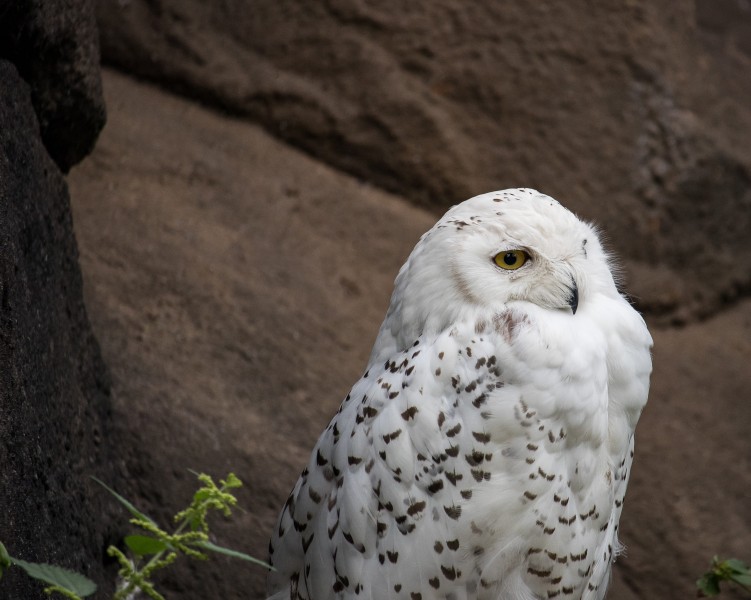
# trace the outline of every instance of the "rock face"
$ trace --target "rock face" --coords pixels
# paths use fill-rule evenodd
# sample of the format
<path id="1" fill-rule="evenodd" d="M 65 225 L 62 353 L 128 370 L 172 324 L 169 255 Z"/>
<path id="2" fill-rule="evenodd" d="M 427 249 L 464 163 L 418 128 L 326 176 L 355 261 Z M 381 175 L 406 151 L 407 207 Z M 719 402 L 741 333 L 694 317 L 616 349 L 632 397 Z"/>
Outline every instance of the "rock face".
<path id="1" fill-rule="evenodd" d="M 216 542 L 263 559 L 280 509 L 308 459 L 311 448 L 363 370 L 392 293 L 394 277 L 420 235 L 435 223 L 434 214 L 346 175 L 274 139 L 254 125 L 222 115 L 118 73 L 104 72 L 110 120 L 95 151 L 69 178 L 89 314 L 112 374 L 114 426 L 123 431 L 118 451 L 135 489 L 122 491 L 141 509 L 162 523 L 191 497 L 196 481 L 187 468 L 220 476 L 232 470 L 247 484 L 238 493 L 240 507 L 229 521 L 213 520 Z M 609 600 L 695 598 L 695 582 L 714 555 L 747 557 L 751 542 L 751 514 L 747 508 L 751 474 L 744 462 L 751 454 L 751 401 L 751 298 L 717 316 L 679 328 L 650 327 L 656 339 L 651 397 L 636 431 L 636 453 L 619 532 L 628 552 L 617 560 Z M 159 587 L 168 599 L 188 600 L 264 598 L 264 570 L 235 560 L 213 557 L 209 562 L 183 562 Z"/>
<path id="2" fill-rule="evenodd" d="M 90 152 L 106 119 L 100 76 L 98 36 L 92 0 L 13 0 L 0 3 L 0 55 L 14 63 L 21 76 L 29 86 L 43 141 L 49 153 L 62 171 L 66 172 Z"/>
<path id="3" fill-rule="evenodd" d="M 460 2 L 445 0 L 407 6 L 397 1 L 333 0 L 311 3 L 298 0 L 203 2 L 196 0 L 135 0 L 125 3 L 102 1 L 97 4 L 105 62 L 258 122 L 269 131 L 334 166 L 415 201 L 444 207 L 478 193 L 506 187 L 529 186 L 544 190 L 610 230 L 613 245 L 626 255 L 631 286 L 643 309 L 665 322 L 680 322 L 712 313 L 751 290 L 751 246 L 744 240 L 751 221 L 751 149 L 746 142 L 751 131 L 747 98 L 751 96 L 751 60 L 731 1 L 629 2 Z"/>
<path id="4" fill-rule="evenodd" d="M 65 72 L 45 81 L 43 72 L 37 71 L 29 87 L 12 63 L 0 58 L 0 507 L 0 538 L 12 556 L 26 560 L 58 564 L 86 574 L 106 589 L 102 559 L 110 521 L 104 508 L 106 497 L 88 477 L 94 475 L 114 483 L 108 447 L 109 386 L 107 373 L 83 305 L 82 282 L 66 184 L 48 149 L 63 167 L 80 158 L 98 134 L 102 121 L 67 110 L 72 105 L 56 104 L 55 95 L 66 90 Z M 40 584 L 27 578 L 19 569 L 11 569 L 0 583 L 0 597 L 24 599 L 45 598 Z M 53 60 L 45 66 L 47 76 L 52 77 Z M 71 82 L 71 101 L 76 102 L 75 82 Z M 94 104 L 104 106 L 100 96 Z M 27 55 L 27 66 L 35 61 Z"/>

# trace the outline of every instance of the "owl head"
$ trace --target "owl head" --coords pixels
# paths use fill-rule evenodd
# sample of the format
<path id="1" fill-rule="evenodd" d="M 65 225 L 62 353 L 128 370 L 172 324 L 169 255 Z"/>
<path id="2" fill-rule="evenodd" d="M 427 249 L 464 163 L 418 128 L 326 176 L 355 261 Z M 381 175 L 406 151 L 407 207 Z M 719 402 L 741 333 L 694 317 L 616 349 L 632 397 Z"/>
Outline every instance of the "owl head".
<path id="1" fill-rule="evenodd" d="M 550 197 L 531 189 L 509 189 L 476 196 L 451 208 L 419 241 L 397 276 L 390 306 L 372 356 L 373 360 L 383 353 L 406 348 L 423 333 L 438 333 L 458 321 L 469 319 L 489 319 L 512 306 L 535 305 L 549 311 L 562 311 L 575 318 L 578 311 L 586 311 L 589 300 L 596 294 L 618 295 L 606 254 L 601 245 L 596 230 Z"/>

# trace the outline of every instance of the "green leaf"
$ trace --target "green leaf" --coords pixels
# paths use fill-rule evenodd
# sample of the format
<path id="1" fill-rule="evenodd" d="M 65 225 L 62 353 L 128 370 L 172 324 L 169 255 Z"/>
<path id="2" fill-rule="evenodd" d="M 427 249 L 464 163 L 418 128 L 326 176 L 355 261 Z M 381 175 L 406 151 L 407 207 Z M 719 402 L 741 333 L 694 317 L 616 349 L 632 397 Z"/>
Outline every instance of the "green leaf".
<path id="1" fill-rule="evenodd" d="M 273 567 L 265 562 L 255 558 L 247 554 L 234 550 L 222 547 L 207 541 L 197 542 L 193 545 L 200 548 L 222 554 L 254 563 L 269 569 L 275 570 Z"/>
<path id="2" fill-rule="evenodd" d="M 65 589 L 81 597 L 85 597 L 91 595 L 96 591 L 97 587 L 95 583 L 82 575 L 61 567 L 40 563 L 32 563 L 11 557 L 12 563 L 22 568 L 30 577 Z"/>
<path id="3" fill-rule="evenodd" d="M 715 575 L 711 573 L 705 575 L 696 582 L 697 587 L 707 596 L 714 596 L 720 593 L 719 581 Z"/>
<path id="4" fill-rule="evenodd" d="M 243 483 L 234 473 L 229 473 L 226 480 L 221 482 L 225 488 L 230 489 L 242 487 Z"/>
<path id="5" fill-rule="evenodd" d="M 7 552 L 5 547 L 0 541 L 0 579 L 4 573 L 4 571 L 8 569 L 11 565 L 11 559 Z"/>
<path id="6" fill-rule="evenodd" d="M 157 525 L 152 519 L 140 511 L 129 501 L 97 478 L 92 476 L 91 478 L 96 482 L 103 487 L 112 495 L 134 516 L 149 522 L 155 526 Z"/>
<path id="7" fill-rule="evenodd" d="M 194 493 L 194 495 L 191 506 L 194 507 L 199 507 L 203 502 L 212 497 L 212 490 L 208 490 L 203 487 Z"/>
<path id="8" fill-rule="evenodd" d="M 734 571 L 738 573 L 743 573 L 748 571 L 748 566 L 742 561 L 738 559 L 728 559 L 723 561 L 724 565 L 728 567 Z"/>
<path id="9" fill-rule="evenodd" d="M 191 531 L 195 532 L 196 531 L 202 530 L 202 526 L 201 528 L 202 523 L 199 517 L 195 515 L 190 521 L 190 525 Z"/>
<path id="10" fill-rule="evenodd" d="M 138 535 L 125 536 L 124 541 L 128 548 L 137 555 L 141 556 L 157 554 L 167 549 L 167 545 L 163 541 L 149 536 Z"/>
<path id="11" fill-rule="evenodd" d="M 731 574 L 729 578 L 740 585 L 746 587 L 751 587 L 751 573 L 737 573 L 735 574 Z"/>

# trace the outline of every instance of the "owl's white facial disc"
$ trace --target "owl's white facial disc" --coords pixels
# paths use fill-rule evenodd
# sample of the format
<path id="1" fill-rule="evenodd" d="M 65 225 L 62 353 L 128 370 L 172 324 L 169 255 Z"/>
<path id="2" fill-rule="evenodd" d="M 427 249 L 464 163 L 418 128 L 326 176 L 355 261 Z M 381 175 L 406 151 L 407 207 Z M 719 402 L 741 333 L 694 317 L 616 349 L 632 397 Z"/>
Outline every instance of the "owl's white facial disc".
<path id="1" fill-rule="evenodd" d="M 397 346 L 409 343 L 423 333 L 440 331 L 451 323 L 469 318 L 488 318 L 515 303 L 531 303 L 548 310 L 567 311 L 575 318 L 572 310 L 574 293 L 578 296 L 579 307 L 585 308 L 589 297 L 596 293 L 617 294 L 606 257 L 594 228 L 581 220 L 550 197 L 531 189 L 511 189 L 476 196 L 452 208 L 422 237 L 398 275 L 392 300 L 384 326 L 397 341 Z M 494 260 L 497 254 L 514 250 L 523 251 L 528 259 L 519 269 L 504 270 Z"/>

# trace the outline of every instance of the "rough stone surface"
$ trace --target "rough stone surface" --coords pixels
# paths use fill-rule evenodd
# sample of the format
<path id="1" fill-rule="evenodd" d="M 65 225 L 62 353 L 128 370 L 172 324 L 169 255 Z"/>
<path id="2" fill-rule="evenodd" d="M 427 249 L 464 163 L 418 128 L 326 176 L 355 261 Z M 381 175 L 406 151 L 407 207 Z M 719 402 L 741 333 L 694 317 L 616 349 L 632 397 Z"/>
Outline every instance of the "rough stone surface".
<path id="1" fill-rule="evenodd" d="M 422 232 L 432 225 L 436 215 L 337 171 L 275 140 L 256 126 L 221 115 L 118 74 L 104 72 L 110 120 L 93 155 L 70 175 L 74 215 L 81 251 L 87 306 L 113 380 L 113 414 L 132 500 L 154 517 L 165 519 L 189 499 L 195 483 L 187 468 L 222 476 L 232 470 L 247 484 L 238 494 L 241 508 L 229 523 L 213 520 L 217 542 L 262 558 L 279 511 L 320 434 L 363 369 L 387 305 L 397 271 Z M 695 598 L 694 581 L 706 570 L 713 554 L 747 558 L 751 542 L 751 514 L 748 509 L 751 406 L 751 301 L 745 299 L 717 316 L 679 328 L 659 328 L 649 321 L 655 338 L 653 391 L 636 433 L 636 455 L 620 529 L 628 553 L 616 562 L 610 600 Z M 264 570 L 222 556 L 207 563 L 178 565 L 179 575 L 160 582 L 167 598 L 186 600 L 210 598 L 264 598 Z"/>
<path id="2" fill-rule="evenodd" d="M 669 324 L 711 315 L 751 291 L 751 247 L 745 239 L 751 222 L 751 110 L 751 56 L 744 38 L 742 2 L 704 0 L 609 2 L 543 0 L 529 3 L 441 0 L 428 3 L 281 0 L 206 2 L 198 0 L 98 1 L 103 57 L 107 63 L 260 123 L 268 131 L 332 165 L 411 200 L 443 207 L 468 196 L 504 187 L 531 186 L 547 192 L 608 228 L 614 246 L 628 259 L 631 283 L 640 307 Z M 671 280 L 681 279 L 681 293 L 675 296 Z M 665 285 L 659 273 L 672 273 Z"/>
<path id="3" fill-rule="evenodd" d="M 42 138 L 49 153 L 62 171 L 66 172 L 90 152 L 105 122 L 106 116 L 101 87 L 98 36 L 92 0 L 0 0 L 0 57 L 12 62 L 30 87 L 32 100 L 40 126 Z"/>
<path id="4" fill-rule="evenodd" d="M 103 585 L 103 552 L 110 522 L 102 493 L 88 477 L 95 474 L 114 483 L 108 450 L 109 385 L 106 371 L 83 305 L 82 284 L 66 183 L 43 145 L 28 88 L 11 63 L 0 59 L 0 507 L 0 539 L 13 557 L 38 562 L 50 562 L 82 572 Z M 0 581 L 0 598 L 20 599 L 44 598 L 40 586 L 14 567 Z"/>

